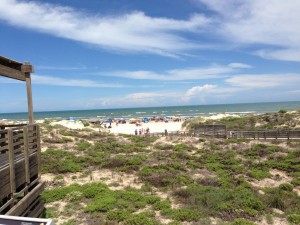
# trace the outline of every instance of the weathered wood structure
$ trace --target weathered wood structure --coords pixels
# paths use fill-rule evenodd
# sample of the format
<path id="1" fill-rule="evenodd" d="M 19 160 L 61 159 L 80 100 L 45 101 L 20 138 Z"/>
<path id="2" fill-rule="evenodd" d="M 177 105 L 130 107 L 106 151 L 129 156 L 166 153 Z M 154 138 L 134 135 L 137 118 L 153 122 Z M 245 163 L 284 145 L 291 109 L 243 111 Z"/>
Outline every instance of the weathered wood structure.
<path id="1" fill-rule="evenodd" d="M 167 131 L 163 132 L 159 132 L 151 133 L 151 136 L 170 136 L 193 137 L 200 137 L 223 138 L 230 138 L 235 139 L 239 138 L 267 140 L 280 139 L 290 140 L 291 139 L 300 139 L 300 130 L 287 129 L 265 130 L 227 130 L 226 125 L 204 125 L 198 124 L 194 130 L 184 131 L 167 132 Z"/>
<path id="2" fill-rule="evenodd" d="M 228 138 L 237 138 L 256 139 L 288 139 L 286 140 L 293 139 L 300 139 L 300 130 L 284 129 L 279 129 L 275 130 L 259 130 L 245 131 L 241 130 L 237 131 L 230 131 L 228 135 Z"/>
<path id="3" fill-rule="evenodd" d="M 226 125 L 218 124 L 199 124 L 194 127 L 194 131 L 195 135 L 200 136 L 208 136 L 220 138 L 226 138 L 227 136 L 227 130 Z"/>
<path id="4" fill-rule="evenodd" d="M 40 143 L 40 135 L 39 126 L 34 123 L 30 72 L 33 72 L 33 67 L 28 63 L 23 64 L 0 56 L 0 76 L 4 76 L 10 78 L 26 82 L 27 90 L 29 124 L 16 124 L 10 125 L 4 124 L 0 124 L 0 209 L 0 214 L 16 216 L 20 216 L 39 217 L 42 213 L 44 208 L 42 203 L 40 200 L 40 195 L 44 188 L 43 183 L 40 183 L 40 173 L 41 169 L 40 162 L 41 162 L 40 157 L 41 152 Z"/>

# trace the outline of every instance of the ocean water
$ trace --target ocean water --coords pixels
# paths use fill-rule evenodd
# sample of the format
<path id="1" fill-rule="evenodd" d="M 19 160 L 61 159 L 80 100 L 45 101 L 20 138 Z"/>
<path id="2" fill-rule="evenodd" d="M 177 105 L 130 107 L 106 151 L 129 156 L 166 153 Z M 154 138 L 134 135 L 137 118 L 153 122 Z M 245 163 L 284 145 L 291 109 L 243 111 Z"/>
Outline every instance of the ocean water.
<path id="1" fill-rule="evenodd" d="M 176 116 L 174 115 L 189 117 L 194 117 L 219 113 L 240 114 L 251 114 L 249 113 L 261 114 L 271 112 L 276 112 L 281 109 L 288 110 L 300 110 L 300 101 L 294 101 L 292 102 L 279 102 L 257 103 L 226 104 L 206 105 L 175 106 L 158 107 L 128 108 L 113 109 L 81 110 L 57 111 L 35 112 L 33 117 L 36 119 L 67 119 L 71 117 L 76 119 L 103 118 L 125 118 L 148 117 L 152 117 L 154 116 L 159 117 Z M 27 120 L 29 114 L 25 113 L 0 113 L 0 120 Z"/>

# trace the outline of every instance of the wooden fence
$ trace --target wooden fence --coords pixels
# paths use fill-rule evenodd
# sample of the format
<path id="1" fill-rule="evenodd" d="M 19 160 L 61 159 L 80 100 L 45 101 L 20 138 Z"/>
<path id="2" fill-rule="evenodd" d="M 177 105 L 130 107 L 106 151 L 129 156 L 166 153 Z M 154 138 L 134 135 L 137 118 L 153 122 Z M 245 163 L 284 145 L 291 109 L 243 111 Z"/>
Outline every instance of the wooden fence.
<path id="1" fill-rule="evenodd" d="M 246 131 L 230 131 L 228 134 L 228 138 L 238 138 L 257 139 L 300 139 L 300 130 L 279 129 L 277 130 L 266 130 Z"/>
<path id="2" fill-rule="evenodd" d="M 172 136 L 193 137 L 203 137 L 224 138 L 236 138 L 257 139 L 288 139 L 286 140 L 295 139 L 300 139 L 300 130 L 289 130 L 284 129 L 280 130 L 267 130 L 245 131 L 236 131 L 238 130 L 224 132 L 223 130 L 217 131 L 216 129 L 214 132 L 210 131 L 212 130 L 199 132 L 195 131 L 182 131 L 170 132 L 164 131 L 166 132 L 159 132 L 153 133 L 150 135 L 155 136 Z"/>
<path id="3" fill-rule="evenodd" d="M 224 133 L 219 133 L 217 132 L 213 134 L 209 133 L 202 133 L 191 131 L 173 131 L 169 132 L 167 131 L 165 132 L 156 132 L 149 134 L 152 136 L 161 136 L 159 137 L 166 136 L 171 136 L 188 137 L 209 137 L 222 138 L 226 138 L 226 133 L 224 136 Z"/>
<path id="4" fill-rule="evenodd" d="M 40 178 L 41 161 L 40 138 L 39 126 L 35 124 L 27 125 L 21 124 L 23 125 L 0 125 L 0 204 L 0 214 L 3 214 L 17 216 L 26 216 L 37 217 L 41 215 L 43 210 L 43 206 L 39 197 L 44 188 L 43 184 L 39 182 Z"/>

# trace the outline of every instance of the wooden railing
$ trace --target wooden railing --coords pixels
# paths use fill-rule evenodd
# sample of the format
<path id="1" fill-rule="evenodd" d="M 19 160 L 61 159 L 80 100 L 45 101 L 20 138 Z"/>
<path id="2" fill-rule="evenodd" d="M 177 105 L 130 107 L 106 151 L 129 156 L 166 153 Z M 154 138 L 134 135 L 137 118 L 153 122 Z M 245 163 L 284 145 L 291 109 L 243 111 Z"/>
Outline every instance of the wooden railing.
<path id="1" fill-rule="evenodd" d="M 167 131 L 163 132 L 156 132 L 149 134 L 152 136 L 171 136 L 188 137 L 209 137 L 222 138 L 226 138 L 226 134 L 223 133 L 225 132 L 216 132 L 212 134 L 213 133 L 200 133 L 192 131 L 174 131 L 168 132 L 170 131 Z"/>
<path id="2" fill-rule="evenodd" d="M 41 153 L 40 144 L 40 135 L 39 126 L 35 124 L 29 125 L 20 124 L 22 125 L 0 125 L 0 203 L 0 214 L 14 215 L 19 216 L 38 216 L 39 211 L 32 209 L 39 204 L 41 204 L 38 199 L 39 194 L 43 191 L 43 184 L 39 184 L 41 167 L 40 162 Z"/>
<path id="3" fill-rule="evenodd" d="M 207 132 L 183 131 L 167 132 L 169 131 L 161 132 L 156 132 L 151 134 L 151 136 L 172 136 L 193 137 L 204 137 L 225 138 L 236 138 L 257 139 L 266 139 L 264 140 L 271 139 L 300 139 L 300 130 L 263 130 L 247 131 L 235 130 L 233 131 L 227 131 L 226 133 L 222 132 L 213 132 L 215 133 Z"/>
<path id="4" fill-rule="evenodd" d="M 230 131 L 228 135 L 228 138 L 238 138 L 257 139 L 300 139 L 300 130 L 280 129 L 276 130 L 265 130 L 245 131 Z"/>

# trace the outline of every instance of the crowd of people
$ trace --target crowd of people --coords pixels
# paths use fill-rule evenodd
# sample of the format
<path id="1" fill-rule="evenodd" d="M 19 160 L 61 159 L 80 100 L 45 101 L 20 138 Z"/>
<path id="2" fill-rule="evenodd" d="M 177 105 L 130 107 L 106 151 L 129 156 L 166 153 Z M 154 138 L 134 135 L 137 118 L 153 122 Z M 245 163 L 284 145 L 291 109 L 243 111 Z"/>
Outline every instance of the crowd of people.
<path id="1" fill-rule="evenodd" d="M 150 130 L 148 126 L 146 129 L 140 128 L 142 129 L 135 129 L 135 133 L 134 131 L 135 135 L 150 135 Z"/>

